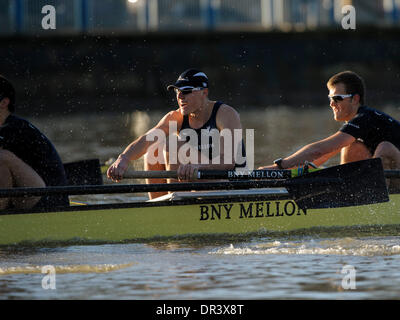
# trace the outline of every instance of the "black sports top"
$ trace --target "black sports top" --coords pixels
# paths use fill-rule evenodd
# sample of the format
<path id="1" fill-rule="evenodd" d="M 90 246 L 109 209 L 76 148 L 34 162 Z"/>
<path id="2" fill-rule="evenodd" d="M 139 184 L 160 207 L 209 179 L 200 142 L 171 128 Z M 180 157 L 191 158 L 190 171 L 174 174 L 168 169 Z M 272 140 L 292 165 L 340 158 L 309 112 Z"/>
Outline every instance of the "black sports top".
<path id="1" fill-rule="evenodd" d="M 190 129 L 195 131 L 197 135 L 198 141 L 198 151 L 203 153 L 208 151 L 208 156 L 209 160 L 212 160 L 212 151 L 214 147 L 212 136 L 209 135 L 209 139 L 206 143 L 202 143 L 202 134 L 202 130 L 208 132 L 214 129 L 218 130 L 216 120 L 217 113 L 219 109 L 223 103 L 218 100 L 214 105 L 210 118 L 206 122 L 201 128 L 195 129 L 191 128 L 189 122 L 189 115 L 184 115 L 182 125 L 180 131 L 186 129 Z M 242 157 L 246 156 L 244 144 L 242 140 Z M 246 165 L 246 161 L 244 164 L 237 165 L 234 167 L 243 167 Z M 190 139 L 187 135 L 186 142 Z"/>
<path id="2" fill-rule="evenodd" d="M 30 122 L 15 115 L 9 115 L 2 126 L 0 126 L 0 147 L 13 153 L 19 158 L 27 164 L 39 174 L 47 186 L 60 186 L 67 185 L 67 180 L 62 162 L 55 148 L 48 138 L 44 135 L 34 126 Z M 53 195 L 55 196 L 43 196 L 36 207 L 53 207 L 59 205 L 68 205 L 69 201 L 67 196 Z"/>
<path id="3" fill-rule="evenodd" d="M 386 141 L 390 142 L 400 150 L 400 122 L 383 112 L 362 105 L 358 110 L 357 114 L 353 119 L 346 123 L 341 127 L 340 131 L 351 135 L 355 138 L 361 140 L 373 155 L 379 143 Z"/>

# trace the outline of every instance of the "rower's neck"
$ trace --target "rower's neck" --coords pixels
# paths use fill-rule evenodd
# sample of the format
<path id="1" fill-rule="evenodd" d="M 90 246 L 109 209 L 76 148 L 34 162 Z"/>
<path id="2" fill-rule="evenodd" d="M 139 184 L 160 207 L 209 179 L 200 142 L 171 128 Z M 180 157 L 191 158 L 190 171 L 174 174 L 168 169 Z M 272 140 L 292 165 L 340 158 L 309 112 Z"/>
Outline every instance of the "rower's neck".
<path id="1" fill-rule="evenodd" d="M 361 106 L 361 104 L 356 104 L 358 105 L 354 105 L 352 108 L 352 113 L 350 119 L 346 120 L 348 121 L 354 118 L 358 113 L 358 111 Z"/>
<path id="2" fill-rule="evenodd" d="M 0 126 L 4 124 L 6 120 L 11 113 L 7 110 L 1 111 L 1 108 L 0 110 Z"/>
<path id="3" fill-rule="evenodd" d="M 212 111 L 213 107 L 215 103 L 214 101 L 211 101 L 207 99 L 202 105 L 201 107 L 194 112 L 190 114 L 189 113 L 189 117 L 192 121 L 199 122 L 206 122 L 209 118 Z"/>

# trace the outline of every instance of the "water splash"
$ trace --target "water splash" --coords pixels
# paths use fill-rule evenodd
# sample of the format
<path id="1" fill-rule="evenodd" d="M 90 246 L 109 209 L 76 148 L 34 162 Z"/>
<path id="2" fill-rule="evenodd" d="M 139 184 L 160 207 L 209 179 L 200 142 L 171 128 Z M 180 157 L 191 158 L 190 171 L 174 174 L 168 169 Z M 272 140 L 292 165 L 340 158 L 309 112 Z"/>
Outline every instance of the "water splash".
<path id="1" fill-rule="evenodd" d="M 79 273 L 105 273 L 119 270 L 130 267 L 135 263 L 127 263 L 125 264 L 112 264 L 90 265 L 55 265 L 54 267 L 56 274 Z M 42 270 L 43 266 L 36 265 L 34 266 L 16 266 L 6 267 L 0 268 L 0 275 L 21 274 L 30 274 L 43 273 Z"/>
<path id="2" fill-rule="evenodd" d="M 274 241 L 258 244 L 253 246 L 239 247 L 234 247 L 231 243 L 230 247 L 217 249 L 210 254 L 235 255 L 332 255 L 355 256 L 390 256 L 400 254 L 400 243 L 397 241 L 392 241 L 385 239 L 378 240 L 374 239 L 363 239 L 345 238 L 343 239 L 337 239 L 317 241 L 312 240 L 304 242 L 288 241 L 281 242 L 279 241 Z"/>

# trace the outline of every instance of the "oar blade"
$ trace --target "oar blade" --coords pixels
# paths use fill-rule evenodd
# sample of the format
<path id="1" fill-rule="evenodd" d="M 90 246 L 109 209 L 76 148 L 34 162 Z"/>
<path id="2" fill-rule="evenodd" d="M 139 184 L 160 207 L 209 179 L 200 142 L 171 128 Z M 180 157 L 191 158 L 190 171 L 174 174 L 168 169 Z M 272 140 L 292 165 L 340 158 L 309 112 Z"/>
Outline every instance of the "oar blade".
<path id="1" fill-rule="evenodd" d="M 85 160 L 67 163 L 64 164 L 64 167 L 68 181 L 68 185 L 72 186 L 87 185 L 103 185 L 103 180 L 101 171 L 101 167 L 99 159 L 88 159 L 90 160 Z"/>
<path id="2" fill-rule="evenodd" d="M 381 159 L 369 159 L 332 167 L 310 173 L 301 177 L 291 179 L 296 180 L 315 178 L 339 178 L 340 182 L 329 182 L 322 184 L 294 184 L 287 187 L 287 188 L 300 208 L 304 209 L 319 208 L 329 208 L 355 206 L 371 204 L 389 201 L 389 195 L 384 176 L 384 172 Z"/>

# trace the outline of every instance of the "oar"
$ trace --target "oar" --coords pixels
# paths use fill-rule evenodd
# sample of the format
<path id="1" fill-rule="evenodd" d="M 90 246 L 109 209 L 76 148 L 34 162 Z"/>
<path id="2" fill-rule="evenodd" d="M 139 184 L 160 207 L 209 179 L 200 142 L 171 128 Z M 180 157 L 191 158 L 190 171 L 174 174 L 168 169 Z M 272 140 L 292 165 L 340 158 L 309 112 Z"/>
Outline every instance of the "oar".
<path id="1" fill-rule="evenodd" d="M 155 191 L 179 191 L 212 190 L 231 190 L 255 188 L 264 188 L 287 187 L 293 185 L 304 184 L 323 185 L 335 182 L 338 183 L 342 180 L 336 178 L 332 179 L 305 179 L 299 180 L 288 179 L 286 180 L 237 181 L 220 182 L 189 182 L 185 183 L 137 184 L 115 185 L 95 185 L 73 186 L 65 186 L 38 188 L 22 188 L 0 189 L 0 198 L 9 197 L 40 196 L 52 194 L 84 195 L 85 194 L 105 194 L 128 193 L 157 192 Z"/>
<path id="2" fill-rule="evenodd" d="M 296 176 L 295 170 L 273 170 L 196 170 L 192 176 L 192 180 L 204 180 L 221 179 L 238 180 L 261 179 L 287 179 Z M 123 179 L 147 179 L 156 178 L 173 179 L 177 179 L 178 177 L 177 171 L 139 171 L 127 170 L 124 174 Z"/>
<path id="3" fill-rule="evenodd" d="M 247 170 L 243 171 L 229 170 L 200 170 L 195 172 L 193 176 L 193 180 L 205 179 L 209 180 L 216 179 L 228 179 L 232 180 L 253 179 L 282 179 L 296 177 L 305 173 L 300 173 L 298 169 L 284 170 L 271 170 Z M 128 169 L 124 174 L 123 179 L 150 179 L 152 178 L 177 179 L 177 171 L 135 171 Z M 385 178 L 400 179 L 400 170 L 384 170 L 384 174 Z M 322 169 L 310 169 L 309 173 L 320 170 L 325 170 L 321 168 Z"/>
<path id="4" fill-rule="evenodd" d="M 47 194 L 66 194 L 71 195 L 94 194 L 135 193 L 144 192 L 208 190 L 227 190 L 259 188 L 286 187 L 301 209 L 314 208 L 329 208 L 369 204 L 388 201 L 389 199 L 380 159 L 372 159 L 324 169 L 307 174 L 296 178 L 280 180 L 258 180 L 244 181 L 210 182 L 155 184 L 112 185 L 52 187 L 44 188 L 26 188 L 0 189 L 0 197 L 41 196 Z"/>
<path id="5" fill-rule="evenodd" d="M 293 179 L 285 185 L 299 206 L 303 208 L 316 208 L 339 207 L 368 204 L 389 201 L 388 193 L 384 177 L 382 164 L 380 159 L 370 159 L 318 170 L 309 170 L 312 172 L 296 178 L 299 183 L 293 183 Z M 235 171 L 198 171 L 193 178 L 198 179 L 282 179 L 292 176 L 295 177 L 299 174 L 297 169 L 291 170 L 273 170 Z M 177 178 L 177 171 L 166 171 L 144 172 L 130 172 L 124 177 L 145 178 L 151 177 L 158 178 Z M 315 183 L 311 183 L 313 178 Z M 311 182 L 306 184 L 306 180 Z"/>
<path id="6" fill-rule="evenodd" d="M 360 161 L 332 167 L 317 171 L 312 172 L 304 176 L 309 179 L 313 179 L 335 177 L 341 179 L 342 183 L 332 183 L 321 187 L 310 184 L 288 186 L 288 191 L 293 195 L 294 199 L 299 206 L 303 208 L 324 208 L 333 207 L 329 204 L 332 203 L 339 207 L 369 204 L 389 201 L 389 197 L 382 164 L 381 159 L 377 158 Z M 302 177 L 292 178 L 292 181 L 301 180 Z"/>
<path id="7" fill-rule="evenodd" d="M 103 185 L 103 180 L 100 163 L 99 159 L 88 159 L 90 160 L 85 160 L 67 163 L 64 164 L 64 167 L 68 181 L 68 185 Z"/>

